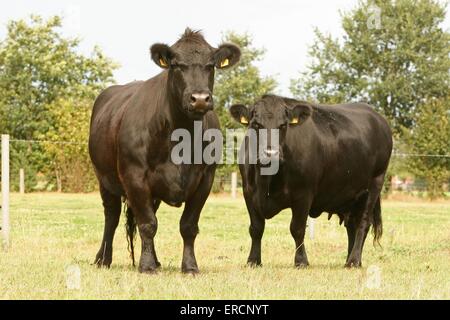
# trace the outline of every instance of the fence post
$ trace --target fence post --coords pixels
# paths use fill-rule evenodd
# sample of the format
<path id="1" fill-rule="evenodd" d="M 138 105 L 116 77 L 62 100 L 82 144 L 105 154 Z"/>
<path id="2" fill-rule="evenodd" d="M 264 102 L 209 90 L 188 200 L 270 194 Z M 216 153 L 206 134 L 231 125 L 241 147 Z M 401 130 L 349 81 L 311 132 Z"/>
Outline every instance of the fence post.
<path id="1" fill-rule="evenodd" d="M 2 203 L 2 230 L 4 241 L 5 247 L 9 247 L 9 234 L 10 230 L 9 221 L 9 168 L 9 135 L 1 135 L 1 174 L 2 182 L 1 180 Z"/>
<path id="2" fill-rule="evenodd" d="M 315 229 L 314 231 L 315 224 L 315 220 L 309 217 L 308 216 L 308 220 L 309 236 L 312 241 L 314 238 Z"/>
<path id="3" fill-rule="evenodd" d="M 25 181 L 24 170 L 22 167 L 19 171 L 19 188 L 20 194 L 24 194 L 25 192 Z"/>
<path id="4" fill-rule="evenodd" d="M 234 200 L 236 198 L 237 186 L 237 172 L 232 172 L 231 177 L 231 196 Z"/>

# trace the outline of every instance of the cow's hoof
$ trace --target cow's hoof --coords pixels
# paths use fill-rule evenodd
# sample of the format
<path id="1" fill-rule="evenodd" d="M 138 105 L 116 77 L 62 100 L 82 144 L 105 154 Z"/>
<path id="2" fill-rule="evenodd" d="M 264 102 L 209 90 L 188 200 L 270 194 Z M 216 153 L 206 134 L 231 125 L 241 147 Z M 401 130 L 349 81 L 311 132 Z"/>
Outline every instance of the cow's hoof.
<path id="1" fill-rule="evenodd" d="M 309 263 L 307 262 L 297 262 L 299 263 L 295 263 L 295 267 L 298 269 L 304 269 L 308 267 L 309 265 Z"/>
<path id="2" fill-rule="evenodd" d="M 250 261 L 250 259 L 247 263 L 247 266 L 251 268 L 263 267 L 262 266 L 262 265 L 261 261 Z"/>
<path id="3" fill-rule="evenodd" d="M 139 267 L 139 273 L 151 275 L 154 275 L 158 273 L 158 269 L 157 267 L 153 268 L 143 268 Z"/>
<path id="4" fill-rule="evenodd" d="M 182 272 L 183 274 L 191 276 L 195 276 L 199 274 L 199 269 L 197 268 L 182 268 Z"/>
<path id="5" fill-rule="evenodd" d="M 156 268 L 159 269 L 161 268 L 161 263 L 158 261 L 156 261 Z"/>
<path id="6" fill-rule="evenodd" d="M 97 256 L 94 262 L 95 265 L 99 268 L 110 268 L 111 262 L 112 264 L 112 259 L 104 258 L 100 256 Z"/>
<path id="7" fill-rule="evenodd" d="M 347 263 L 346 261 L 345 268 L 361 268 L 362 265 L 360 261 L 348 261 Z"/>

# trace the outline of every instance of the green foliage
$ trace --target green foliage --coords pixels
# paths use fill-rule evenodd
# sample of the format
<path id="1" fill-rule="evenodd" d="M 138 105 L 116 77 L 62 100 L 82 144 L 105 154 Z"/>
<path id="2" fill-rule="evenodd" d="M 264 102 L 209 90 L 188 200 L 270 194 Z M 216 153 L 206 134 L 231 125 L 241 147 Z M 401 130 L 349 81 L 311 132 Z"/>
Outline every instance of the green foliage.
<path id="1" fill-rule="evenodd" d="M 90 100 L 81 101 L 69 100 L 55 100 L 50 109 L 53 117 L 58 119 L 57 124 L 41 137 L 46 141 L 64 141 L 64 143 L 44 143 L 43 147 L 50 159 L 50 168 L 53 170 L 47 175 L 54 177 L 58 191 L 79 192 L 86 192 L 94 190 L 97 184 L 97 181 L 93 172 L 88 151 L 88 140 L 91 111 L 91 104 Z"/>
<path id="2" fill-rule="evenodd" d="M 60 17 L 55 16 L 45 20 L 38 16 L 31 16 L 29 20 L 10 21 L 7 25 L 7 37 L 0 42 L 0 132 L 10 134 L 12 139 L 36 140 L 45 137 L 47 133 L 63 126 L 58 122 L 62 119 L 52 108 L 58 108 L 56 101 L 63 99 L 70 101 L 87 101 L 91 103 L 100 90 L 113 82 L 113 71 L 117 66 L 108 58 L 104 56 L 100 49 L 95 48 L 89 57 L 80 54 L 77 50 L 80 40 L 76 38 L 64 38 L 60 32 L 62 21 Z M 31 145 L 14 141 L 11 146 L 12 181 L 17 181 L 16 175 L 19 167 L 24 165 L 27 173 L 27 183 L 34 182 L 36 175 L 44 173 L 55 172 L 55 168 L 51 167 L 51 155 L 45 153 L 42 144 Z"/>
<path id="3" fill-rule="evenodd" d="M 316 30 L 316 38 L 310 50 L 312 60 L 306 72 L 297 80 L 291 82 L 291 92 L 300 98 L 313 99 L 323 102 L 366 101 L 373 105 L 389 119 L 396 133 L 402 133 L 402 127 L 412 128 L 420 107 L 428 97 L 444 97 L 448 95 L 450 83 L 450 34 L 442 29 L 440 25 L 445 18 L 446 4 L 431 0 L 375 0 L 360 1 L 356 9 L 343 14 L 342 21 L 344 36 L 339 40 Z"/>
<path id="4" fill-rule="evenodd" d="M 231 42 L 239 46 L 242 54 L 241 59 L 237 66 L 229 70 L 219 71 L 216 76 L 216 80 L 214 92 L 215 111 L 219 117 L 223 132 L 225 135 L 225 128 L 240 128 L 241 126 L 234 121 L 229 114 L 228 108 L 233 104 L 238 103 L 249 105 L 261 96 L 274 90 L 277 84 L 274 78 L 270 76 L 262 76 L 259 69 L 254 63 L 260 61 L 264 56 L 265 50 L 261 48 L 255 48 L 252 44 L 252 37 L 248 34 L 239 34 L 229 31 L 223 37 L 223 42 Z M 216 178 L 215 191 L 219 190 L 223 191 L 223 185 L 220 180 L 224 181 L 230 179 L 231 172 L 237 170 L 237 165 L 220 165 L 217 171 Z"/>
<path id="5" fill-rule="evenodd" d="M 450 33 L 442 29 L 441 24 L 445 18 L 447 3 L 430 0 L 364 0 L 353 10 L 342 15 L 342 25 L 344 32 L 342 39 L 336 39 L 315 29 L 316 38 L 309 52 L 312 60 L 307 69 L 300 78 L 291 82 L 291 92 L 301 99 L 310 99 L 325 103 L 336 103 L 352 101 L 367 101 L 388 118 L 394 131 L 397 152 L 401 148 L 406 151 L 423 154 L 449 154 L 448 113 L 450 109 L 448 103 L 450 83 Z M 419 178 L 426 178 L 430 196 L 435 198 L 448 174 L 449 162 L 443 158 L 421 157 L 409 157 L 405 159 L 393 158 L 386 179 L 408 170 Z"/>
<path id="6" fill-rule="evenodd" d="M 231 128 L 235 128 L 240 127 L 231 118 L 227 109 L 233 104 L 238 103 L 247 105 L 252 103 L 261 96 L 274 90 L 277 84 L 274 78 L 270 76 L 263 77 L 255 63 L 264 57 L 265 49 L 252 47 L 252 37 L 248 34 L 238 34 L 231 31 L 226 33 L 223 38 L 223 42 L 231 42 L 237 45 L 241 48 L 241 59 L 237 66 L 230 70 L 226 70 L 217 74 L 214 92 L 214 99 L 216 107 L 216 112 L 219 116 L 222 127 Z"/>
<path id="7" fill-rule="evenodd" d="M 448 155 L 450 152 L 450 96 L 439 100 L 434 99 L 423 105 L 422 105 L 415 121 L 416 124 L 413 130 L 405 130 L 404 135 L 409 148 L 409 152 L 413 154 Z M 427 185 L 428 196 L 432 199 L 442 195 L 444 191 L 443 186 L 450 178 L 450 158 L 446 157 L 420 156 L 410 158 L 408 162 L 408 167 L 417 177 L 422 178 L 426 181 Z"/>

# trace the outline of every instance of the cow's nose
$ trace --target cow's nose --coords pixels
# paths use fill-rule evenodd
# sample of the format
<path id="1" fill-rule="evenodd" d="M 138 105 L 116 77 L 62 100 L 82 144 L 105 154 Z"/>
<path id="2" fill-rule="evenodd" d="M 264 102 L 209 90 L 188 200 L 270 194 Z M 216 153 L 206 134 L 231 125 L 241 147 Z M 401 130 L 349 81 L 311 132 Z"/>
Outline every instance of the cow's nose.
<path id="1" fill-rule="evenodd" d="M 193 93 L 190 98 L 190 103 L 194 110 L 195 111 L 202 111 L 204 112 L 209 110 L 212 109 L 211 98 L 211 97 L 210 93 L 206 92 L 203 92 L 199 93 Z"/>
<path id="2" fill-rule="evenodd" d="M 270 158 L 274 157 L 278 157 L 279 155 L 279 150 L 275 149 L 267 148 L 269 149 L 265 149 L 264 152 L 265 153 L 266 157 L 270 157 Z"/>

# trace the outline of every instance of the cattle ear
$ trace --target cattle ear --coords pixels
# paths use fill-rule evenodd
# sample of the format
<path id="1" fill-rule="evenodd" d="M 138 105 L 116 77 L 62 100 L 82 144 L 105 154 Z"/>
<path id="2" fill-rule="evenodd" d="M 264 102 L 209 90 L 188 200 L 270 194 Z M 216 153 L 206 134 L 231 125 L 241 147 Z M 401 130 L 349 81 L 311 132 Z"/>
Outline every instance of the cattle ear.
<path id="1" fill-rule="evenodd" d="M 234 65 L 239 61 L 241 54 L 239 47 L 233 44 L 229 43 L 225 43 L 225 44 L 220 45 L 218 49 L 215 51 L 214 56 L 214 61 L 216 68 L 220 69 L 224 69 L 230 67 Z"/>
<path id="2" fill-rule="evenodd" d="M 169 46 L 165 44 L 158 43 L 151 45 L 150 51 L 152 60 L 160 67 L 164 69 L 168 69 L 170 65 L 170 62 L 173 57 L 173 53 Z"/>
<path id="3" fill-rule="evenodd" d="M 232 105 L 230 108 L 230 113 L 235 120 L 240 123 L 246 125 L 248 125 L 250 119 L 249 118 L 249 113 L 248 108 L 241 104 L 235 104 L 237 105 Z"/>
<path id="4" fill-rule="evenodd" d="M 312 108 L 310 105 L 306 104 L 298 104 L 288 109 L 289 123 L 292 124 L 298 124 L 303 122 L 307 120 L 307 118 L 311 116 L 312 112 Z"/>

